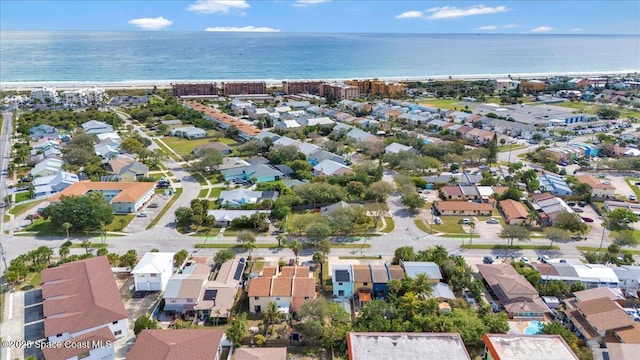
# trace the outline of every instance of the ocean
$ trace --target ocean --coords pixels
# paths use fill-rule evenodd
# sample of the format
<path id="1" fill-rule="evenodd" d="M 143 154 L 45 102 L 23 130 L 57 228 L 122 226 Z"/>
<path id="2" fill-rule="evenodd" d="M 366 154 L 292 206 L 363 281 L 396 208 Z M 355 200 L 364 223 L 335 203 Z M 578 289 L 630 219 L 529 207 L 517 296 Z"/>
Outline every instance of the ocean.
<path id="1" fill-rule="evenodd" d="M 23 83 L 85 82 L 89 83 L 218 80 L 246 80 L 380 78 L 420 78 L 458 76 L 491 75 L 640 72 L 640 35 L 509 35 L 487 34 L 411 34 L 263 33 L 177 32 L 19 31 L 1 31 L 0 36 L 0 85 Z"/>

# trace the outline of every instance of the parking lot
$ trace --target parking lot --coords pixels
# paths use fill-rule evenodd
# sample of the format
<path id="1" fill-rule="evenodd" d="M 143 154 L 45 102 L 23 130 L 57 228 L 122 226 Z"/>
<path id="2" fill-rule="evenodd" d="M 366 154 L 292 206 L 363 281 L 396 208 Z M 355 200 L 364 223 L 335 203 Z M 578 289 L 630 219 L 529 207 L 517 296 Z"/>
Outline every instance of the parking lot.
<path id="1" fill-rule="evenodd" d="M 147 227 L 166 205 L 171 197 L 170 195 L 156 194 L 148 202 L 136 215 L 125 229 L 125 232 L 131 233 L 135 233 L 144 231 Z M 152 204 L 156 204 L 159 206 L 151 208 L 148 206 Z M 139 216 L 140 212 L 147 215 L 143 217 Z"/>
<path id="2" fill-rule="evenodd" d="M 35 341 L 43 339 L 45 336 L 44 329 L 42 295 L 42 290 L 40 289 L 25 292 L 24 297 L 24 340 L 29 341 Z M 44 359 L 44 356 L 41 350 L 34 347 L 24 349 L 24 357 L 26 358 L 31 356 L 40 359 Z"/>

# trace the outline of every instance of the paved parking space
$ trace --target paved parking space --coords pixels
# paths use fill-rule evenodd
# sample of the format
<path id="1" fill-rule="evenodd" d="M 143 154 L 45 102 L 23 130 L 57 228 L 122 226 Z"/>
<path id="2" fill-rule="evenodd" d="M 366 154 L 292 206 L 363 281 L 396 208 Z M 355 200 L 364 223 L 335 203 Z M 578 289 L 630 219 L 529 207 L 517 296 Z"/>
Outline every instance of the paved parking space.
<path id="1" fill-rule="evenodd" d="M 24 320 L 25 324 L 28 324 L 33 322 L 38 321 L 43 319 L 43 305 L 41 304 L 36 304 L 24 308 Z"/>
<path id="2" fill-rule="evenodd" d="M 132 296 L 125 304 L 125 309 L 127 310 L 128 316 L 131 321 L 135 321 L 139 317 L 151 311 L 153 306 L 160 295 L 160 292 L 134 292 Z"/>
<path id="3" fill-rule="evenodd" d="M 129 224 L 125 229 L 125 232 L 131 233 L 135 233 L 145 231 L 147 227 L 166 205 L 169 200 L 171 196 L 156 194 L 142 209 L 139 213 L 142 212 L 146 213 L 148 215 L 145 217 L 134 217 Z M 153 203 L 159 206 L 156 208 L 149 208 L 148 206 Z"/>
<path id="4" fill-rule="evenodd" d="M 28 306 L 40 303 L 42 302 L 42 289 L 36 289 L 31 291 L 25 292 L 24 297 L 24 306 Z"/>

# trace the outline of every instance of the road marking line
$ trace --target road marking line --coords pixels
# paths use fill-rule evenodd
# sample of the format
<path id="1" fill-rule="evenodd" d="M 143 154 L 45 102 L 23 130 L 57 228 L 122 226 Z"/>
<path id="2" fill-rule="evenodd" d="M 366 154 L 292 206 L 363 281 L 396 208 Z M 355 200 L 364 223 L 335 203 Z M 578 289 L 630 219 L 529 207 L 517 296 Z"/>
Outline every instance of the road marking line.
<path id="1" fill-rule="evenodd" d="M 8 319 L 11 320 L 13 316 L 12 305 L 13 307 L 13 294 L 14 293 L 10 292 L 8 298 L 5 305 L 7 305 L 8 310 L 9 314 Z"/>

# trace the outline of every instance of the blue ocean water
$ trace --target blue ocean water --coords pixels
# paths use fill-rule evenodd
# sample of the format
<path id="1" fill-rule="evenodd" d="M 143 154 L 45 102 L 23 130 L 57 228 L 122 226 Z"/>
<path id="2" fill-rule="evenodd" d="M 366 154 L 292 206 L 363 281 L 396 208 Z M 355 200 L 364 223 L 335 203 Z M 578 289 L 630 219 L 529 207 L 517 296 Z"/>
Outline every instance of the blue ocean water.
<path id="1" fill-rule="evenodd" d="M 487 74 L 622 72 L 640 70 L 640 35 L 508 35 L 486 34 L 364 34 L 165 32 L 115 32 L 51 31 L 47 32 L 1 31 L 0 36 L 0 82 L 4 84 L 18 82 L 108 82 L 162 80 L 297 79 L 329 79 L 379 77 L 418 77 Z"/>

